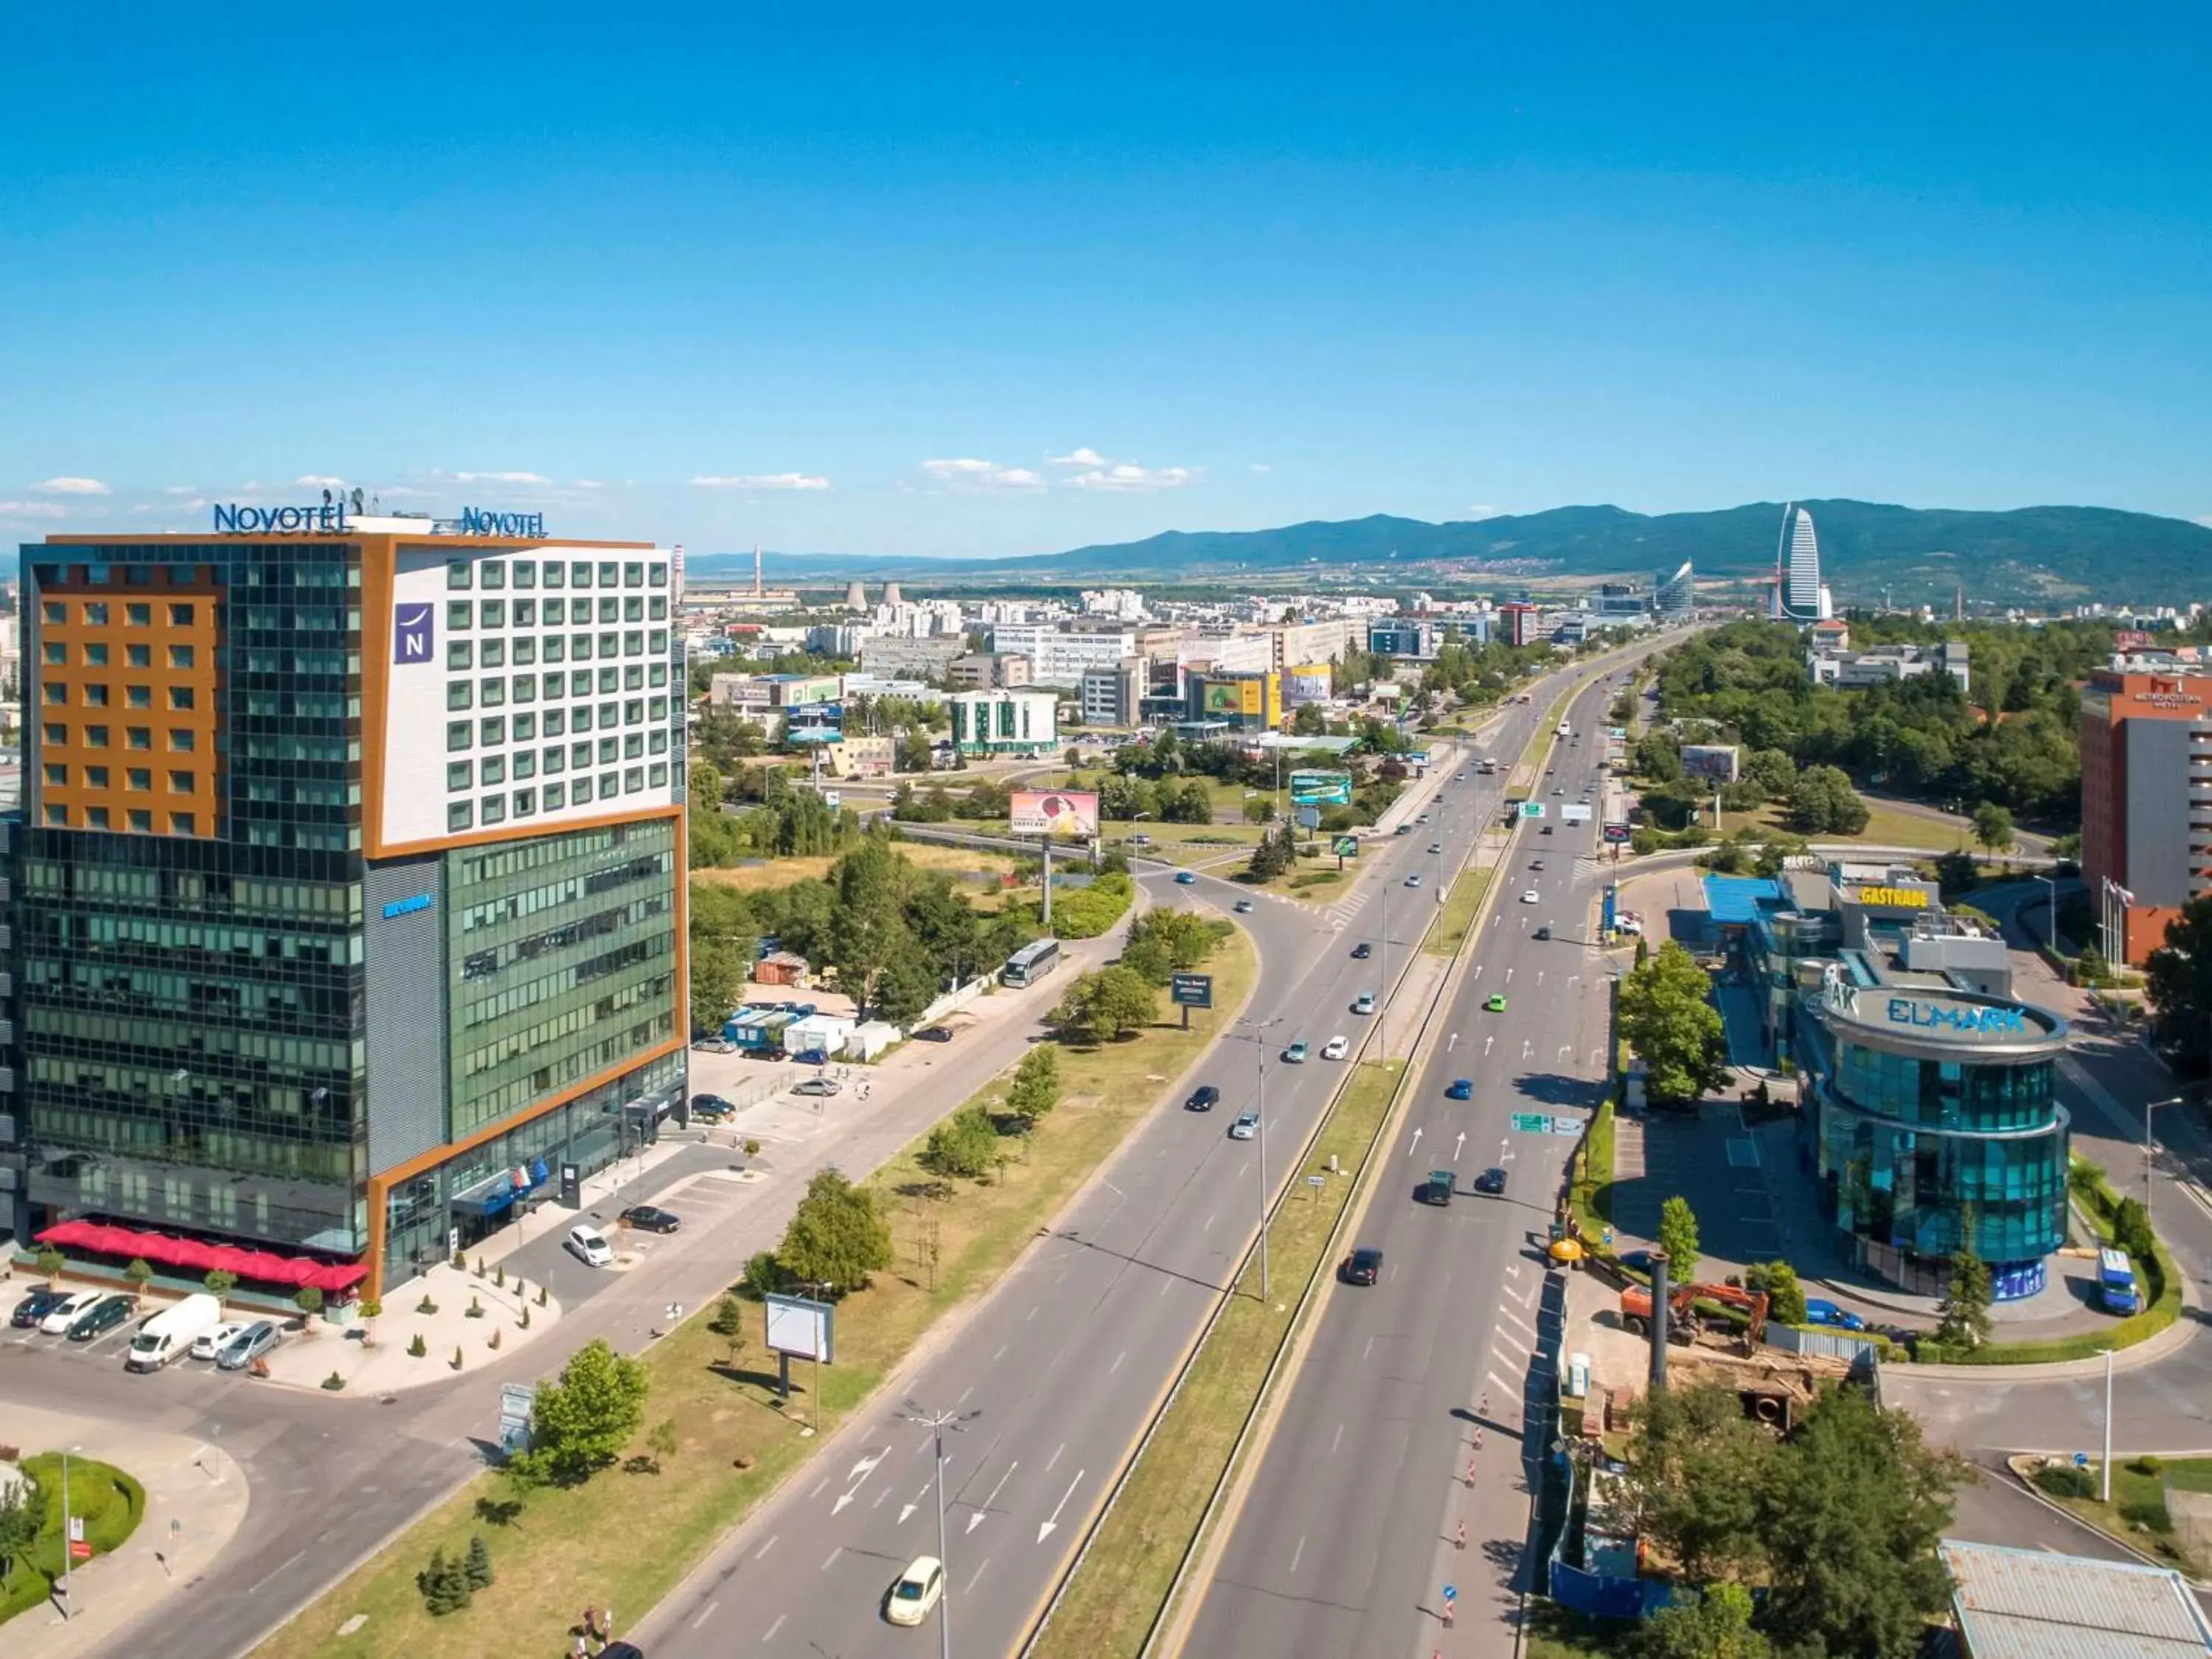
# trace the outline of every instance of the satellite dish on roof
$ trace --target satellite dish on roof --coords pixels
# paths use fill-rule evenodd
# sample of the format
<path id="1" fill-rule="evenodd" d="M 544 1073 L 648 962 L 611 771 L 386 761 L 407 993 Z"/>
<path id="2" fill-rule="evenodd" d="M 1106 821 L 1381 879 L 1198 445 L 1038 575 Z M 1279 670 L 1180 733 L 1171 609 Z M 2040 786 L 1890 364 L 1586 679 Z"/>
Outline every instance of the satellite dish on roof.
<path id="1" fill-rule="evenodd" d="M 364 513 L 364 491 L 361 487 L 356 487 L 351 493 L 351 509 L 356 515 Z"/>

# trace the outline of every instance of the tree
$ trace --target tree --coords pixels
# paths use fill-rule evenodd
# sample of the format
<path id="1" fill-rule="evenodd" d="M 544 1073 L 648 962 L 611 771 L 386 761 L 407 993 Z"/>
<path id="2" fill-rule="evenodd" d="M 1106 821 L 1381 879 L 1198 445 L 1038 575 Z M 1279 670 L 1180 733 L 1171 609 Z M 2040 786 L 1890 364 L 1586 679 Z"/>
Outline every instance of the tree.
<path id="1" fill-rule="evenodd" d="M 0 1585 L 8 1582 L 16 1566 L 33 1553 L 46 1524 L 48 1510 L 48 1494 L 40 1481 L 27 1477 L 19 1483 L 0 1490 Z"/>
<path id="2" fill-rule="evenodd" d="M 1856 793 L 1846 774 L 1835 766 L 1817 765 L 1800 772 L 1788 796 L 1793 828 L 1802 833 L 1832 833 L 1855 836 L 1865 828 L 1871 813 Z"/>
<path id="3" fill-rule="evenodd" d="M 220 1304 L 235 1286 L 238 1279 L 234 1273 L 223 1269 L 212 1269 L 205 1274 L 203 1281 L 205 1291 L 216 1297 Z"/>
<path id="4" fill-rule="evenodd" d="M 143 1294 L 155 1275 L 151 1264 L 143 1257 L 133 1259 L 125 1268 L 125 1274 L 135 1291 Z"/>
<path id="5" fill-rule="evenodd" d="M 1293 826 L 1285 824 L 1264 833 L 1248 862 L 1247 874 L 1256 880 L 1265 880 L 1285 873 L 1295 866 L 1296 857 Z"/>
<path id="6" fill-rule="evenodd" d="M 1747 1576 L 1762 1568 L 1765 1553 L 1762 1519 L 1778 1449 L 1769 1431 L 1746 1418 L 1735 1391 L 1716 1384 L 1702 1384 L 1655 1392 L 1647 1397 L 1631 1458 L 1630 1486 L 1646 1533 L 1680 1565 L 1684 1576 L 1695 1582 Z"/>
<path id="7" fill-rule="evenodd" d="M 976 1179 L 988 1173 L 995 1158 L 999 1136 L 988 1114 L 981 1105 L 969 1105 L 932 1128 L 920 1158 L 924 1166 L 937 1174 Z"/>
<path id="8" fill-rule="evenodd" d="M 67 1264 L 64 1253 L 58 1247 L 49 1244 L 40 1250 L 36 1260 L 37 1270 L 50 1287 L 64 1270 Z"/>
<path id="9" fill-rule="evenodd" d="M 489 1589 L 495 1580 L 490 1553 L 482 1534 L 471 1534 L 463 1569 L 465 1580 L 471 1592 Z"/>
<path id="10" fill-rule="evenodd" d="M 1669 940 L 1655 956 L 1632 970 L 1622 981 L 1620 997 L 1620 1028 L 1647 1070 L 1647 1085 L 1654 1100 L 1678 1103 L 1695 1100 L 1724 1075 L 1725 1036 L 1723 1018 L 1711 1002 L 1711 978 L 1679 942 Z"/>
<path id="11" fill-rule="evenodd" d="M 837 1170 L 824 1170 L 813 1176 L 775 1254 L 778 1264 L 801 1280 L 847 1291 L 864 1288 L 872 1273 L 889 1267 L 894 1258 L 890 1225 L 878 1211 L 872 1192 L 856 1186 Z"/>
<path id="12" fill-rule="evenodd" d="M 2121 1199 L 2115 1209 L 2112 1223 L 2112 1239 L 2115 1245 L 2140 1261 L 2149 1262 L 2154 1255 L 2155 1243 L 2147 1208 L 2141 1200 L 2130 1196 Z"/>
<path id="13" fill-rule="evenodd" d="M 1071 985 L 1049 1020 L 1062 1034 L 1096 1043 L 1113 1042 L 1148 1025 L 1158 1012 L 1158 992 L 1136 970 L 1117 964 L 1082 975 Z"/>
<path id="14" fill-rule="evenodd" d="M 653 1473 L 658 1474 L 664 1464 L 673 1461 L 679 1449 L 679 1434 L 676 1419 L 670 1417 L 661 1420 L 648 1432 L 646 1443 Z"/>
<path id="15" fill-rule="evenodd" d="M 532 1407 L 531 1449 L 514 1456 L 509 1467 L 524 1479 L 562 1485 L 579 1484 L 596 1469 L 612 1462 L 637 1433 L 649 1385 L 649 1375 L 642 1361 L 617 1354 L 605 1339 L 594 1339 L 572 1355 L 556 1381 L 538 1384 Z"/>
<path id="16" fill-rule="evenodd" d="M 2202 1076 L 2212 1064 L 2212 896 L 2191 899 L 2168 926 L 2162 945 L 2150 953 L 2145 969 L 2147 997 L 2154 1012 L 2154 1029 L 2159 1042 L 2185 1076 Z"/>
<path id="17" fill-rule="evenodd" d="M 374 1324 L 383 1313 L 380 1299 L 371 1297 L 363 1299 L 358 1305 L 357 1312 L 364 1322 L 364 1346 L 374 1346 Z M 520 1280 L 517 1281 L 518 1297 L 520 1291 Z"/>
<path id="18" fill-rule="evenodd" d="M 1979 884 L 1980 878 L 1976 860 L 1962 848 L 1954 848 L 1939 855 L 1935 861 L 1935 870 L 1941 896 L 1948 902 L 1972 890 Z"/>
<path id="19" fill-rule="evenodd" d="M 428 1566 L 416 1575 L 416 1583 L 428 1610 L 434 1617 L 442 1617 L 469 1607 L 472 1595 L 465 1565 L 459 1559 L 448 1559 L 441 1547 L 434 1550 Z"/>
<path id="20" fill-rule="evenodd" d="M 884 967 L 876 981 L 874 1011 L 882 1018 L 902 1028 L 915 1025 L 939 994 L 939 976 L 935 966 L 919 948 L 898 951 Z"/>
<path id="21" fill-rule="evenodd" d="M 1770 1317 L 1784 1325 L 1803 1325 L 1808 1317 L 1806 1295 L 1794 1267 L 1786 1261 L 1778 1261 L 1767 1264 L 1765 1290 L 1769 1298 Z"/>
<path id="22" fill-rule="evenodd" d="M 746 1338 L 746 1311 L 743 1303 L 737 1295 L 726 1293 L 720 1298 L 708 1325 L 708 1331 L 722 1340 L 726 1346 L 726 1362 L 733 1368 L 744 1346 Z"/>
<path id="23" fill-rule="evenodd" d="M 1026 1053 L 1018 1066 L 1009 1091 L 1008 1103 L 1010 1109 L 1023 1120 L 1025 1128 L 1033 1128 L 1037 1121 L 1054 1109 L 1060 1097 L 1060 1085 L 1056 1046 L 1039 1043 Z"/>
<path id="24" fill-rule="evenodd" d="M 325 1304 L 325 1294 L 319 1287 L 310 1285 L 299 1287 L 292 1298 L 305 1321 L 311 1321 L 322 1313 Z"/>
<path id="25" fill-rule="evenodd" d="M 1954 1458 L 1929 1451 L 1914 1419 L 1902 1411 L 1883 1410 L 1859 1389 L 1839 1386 L 1822 1392 L 1770 1464 L 1760 1526 L 1772 1575 L 1758 1625 L 1772 1638 L 1795 1644 L 1816 1632 L 1821 1644 L 1814 1653 L 1880 1659 L 1907 1659 L 1918 1651 L 1923 1625 L 1948 1607 L 1950 1582 L 1936 1549 L 1952 1517 L 1950 1491 L 1966 1471 Z"/>
<path id="26" fill-rule="evenodd" d="M 869 836 L 840 858 L 830 876 L 836 902 L 830 918 L 828 943 L 830 958 L 837 965 L 840 985 L 863 1010 L 874 1004 L 877 977 L 900 953 L 915 949 L 901 910 L 902 875 L 908 867 L 883 836 Z"/>
<path id="27" fill-rule="evenodd" d="M 1657 1245 L 1668 1255 L 1670 1282 L 1680 1285 L 1692 1282 L 1696 1277 L 1700 1257 L 1698 1227 L 1693 1212 L 1686 1200 L 1677 1194 L 1663 1200 L 1658 1226 Z"/>
<path id="28" fill-rule="evenodd" d="M 2014 844 L 2014 829 L 2013 815 L 2007 808 L 1984 800 L 1977 806 L 1972 815 L 1973 832 L 1976 842 L 1988 853 L 1996 854 L 2009 849 Z"/>
<path id="29" fill-rule="evenodd" d="M 1940 1318 L 1936 1334 L 1939 1341 L 1950 1346 L 1972 1348 L 1989 1340 L 1993 1287 L 1990 1268 L 1971 1246 L 1964 1245 L 1952 1258 L 1952 1273 L 1944 1298 L 1939 1305 Z"/>
<path id="30" fill-rule="evenodd" d="M 1677 1599 L 1646 1622 L 1638 1632 L 1634 1650 L 1640 1659 L 1768 1659 L 1773 1651 L 1766 1638 L 1753 1627 L 1754 1605 L 1748 1589 L 1740 1583 L 1724 1580 L 1708 1584 L 1702 1592 Z"/>
<path id="31" fill-rule="evenodd" d="M 701 939 L 695 937 L 690 944 L 690 1018 L 694 1032 L 719 1032 L 741 998 L 750 966 L 750 956 L 742 955 L 738 945 L 722 939 Z"/>

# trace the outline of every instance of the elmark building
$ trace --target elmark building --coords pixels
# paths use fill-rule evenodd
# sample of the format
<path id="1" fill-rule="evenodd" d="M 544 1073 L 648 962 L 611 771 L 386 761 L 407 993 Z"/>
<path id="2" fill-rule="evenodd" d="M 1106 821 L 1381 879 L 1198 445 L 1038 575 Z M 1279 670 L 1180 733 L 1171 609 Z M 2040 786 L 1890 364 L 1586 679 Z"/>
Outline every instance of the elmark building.
<path id="1" fill-rule="evenodd" d="M 532 517 L 471 514 L 465 521 L 356 517 L 339 508 L 218 509 L 219 532 L 128 539 L 64 536 L 24 548 L 26 787 L 13 863 L 19 1031 L 12 1115 L 27 1181 L 18 1231 L 113 1272 L 141 1255 L 167 1274 L 239 1268 L 242 1290 L 285 1295 L 301 1284 L 371 1295 L 544 1199 L 563 1200 L 685 1100 L 684 658 L 671 623 L 678 580 L 671 552 L 646 544 L 559 542 Z"/>

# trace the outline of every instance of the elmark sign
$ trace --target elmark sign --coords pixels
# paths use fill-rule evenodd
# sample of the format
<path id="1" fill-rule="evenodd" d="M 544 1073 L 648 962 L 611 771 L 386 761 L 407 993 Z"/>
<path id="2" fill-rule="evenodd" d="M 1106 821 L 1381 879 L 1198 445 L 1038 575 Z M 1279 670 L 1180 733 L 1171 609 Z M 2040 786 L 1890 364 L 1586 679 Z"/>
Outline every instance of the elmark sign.
<path id="1" fill-rule="evenodd" d="M 1967 1036 L 2031 1036 L 2024 1010 L 2016 1006 L 1977 1005 L 1948 1006 L 1922 1002 L 1912 999 L 1892 997 L 1887 1001 L 1886 1014 L 1890 1023 Z"/>

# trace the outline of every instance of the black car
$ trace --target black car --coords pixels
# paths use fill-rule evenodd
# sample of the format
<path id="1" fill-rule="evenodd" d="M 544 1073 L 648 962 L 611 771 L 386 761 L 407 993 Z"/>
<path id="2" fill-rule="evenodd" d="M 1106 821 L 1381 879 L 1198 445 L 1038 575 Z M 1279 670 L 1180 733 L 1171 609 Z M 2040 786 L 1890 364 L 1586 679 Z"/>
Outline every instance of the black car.
<path id="1" fill-rule="evenodd" d="M 915 1040 L 941 1043 L 952 1042 L 954 1036 L 953 1029 L 943 1024 L 935 1024 L 918 1030 L 913 1034 Z"/>
<path id="2" fill-rule="evenodd" d="M 67 1292 L 51 1288 L 41 1288 L 32 1291 L 15 1307 L 10 1322 L 13 1327 L 21 1328 L 35 1327 L 67 1299 Z"/>
<path id="3" fill-rule="evenodd" d="M 722 1118 L 733 1115 L 737 1109 L 726 1098 L 713 1093 L 699 1093 L 691 1097 L 690 1107 L 691 1116 L 703 1118 Z"/>
<path id="4" fill-rule="evenodd" d="M 1343 1281 L 1350 1285 L 1371 1285 L 1377 1284 L 1383 1259 L 1382 1251 L 1370 1247 L 1362 1247 L 1354 1249 L 1346 1259 L 1340 1271 Z"/>
<path id="5" fill-rule="evenodd" d="M 1369 959 L 1372 953 L 1370 943 L 1362 941 L 1355 945 L 1351 953 L 1352 959 L 1358 960 Z"/>
<path id="6" fill-rule="evenodd" d="M 109 1297 L 88 1308 L 67 1331 L 67 1340 L 72 1341 L 88 1341 L 126 1322 L 137 1311 L 136 1297 L 118 1293 Z"/>
<path id="7" fill-rule="evenodd" d="M 1547 925 L 1538 927 L 1534 932 L 1532 937 L 1538 941 L 1547 941 L 1553 938 L 1553 929 Z"/>
<path id="8" fill-rule="evenodd" d="M 620 1220 L 634 1229 L 660 1234 L 672 1233 L 679 1229 L 680 1220 L 677 1215 L 652 1205 L 639 1205 L 621 1212 Z"/>
<path id="9" fill-rule="evenodd" d="M 1503 1196 L 1506 1190 L 1508 1173 L 1503 1167 L 1493 1166 L 1485 1170 L 1473 1182 L 1474 1192 L 1486 1195 Z"/>
<path id="10" fill-rule="evenodd" d="M 1210 1110 L 1220 1099 L 1220 1091 L 1215 1085 L 1206 1085 L 1197 1088 L 1186 1101 L 1185 1109 L 1201 1112 Z"/>

